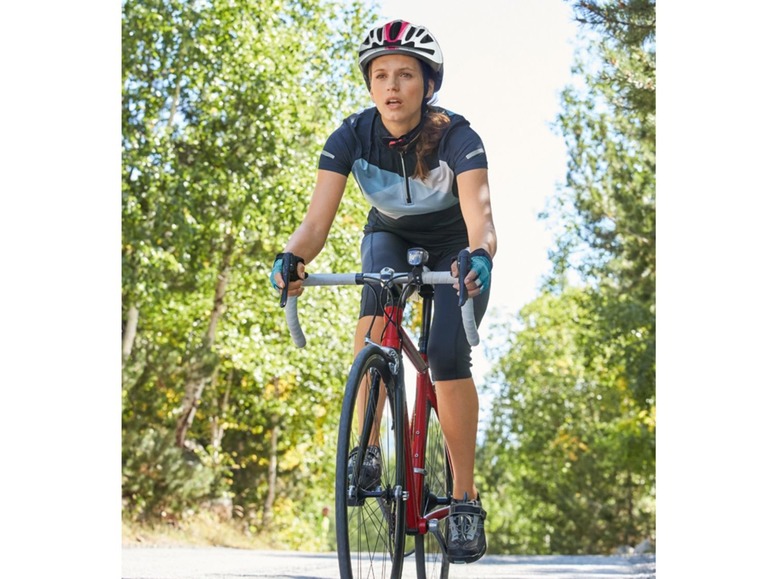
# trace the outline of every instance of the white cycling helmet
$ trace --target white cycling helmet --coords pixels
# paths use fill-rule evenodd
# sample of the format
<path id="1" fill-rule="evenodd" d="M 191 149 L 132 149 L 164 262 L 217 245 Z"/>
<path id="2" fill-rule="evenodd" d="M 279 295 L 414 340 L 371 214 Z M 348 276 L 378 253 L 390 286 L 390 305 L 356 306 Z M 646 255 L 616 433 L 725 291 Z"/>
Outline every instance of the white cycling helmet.
<path id="1" fill-rule="evenodd" d="M 393 20 L 370 30 L 359 48 L 359 65 L 369 90 L 370 82 L 368 75 L 368 65 L 373 59 L 386 54 L 405 54 L 416 58 L 426 63 L 434 74 L 434 91 L 439 91 L 443 78 L 443 56 L 439 45 L 434 37 L 427 28 L 401 20 Z"/>

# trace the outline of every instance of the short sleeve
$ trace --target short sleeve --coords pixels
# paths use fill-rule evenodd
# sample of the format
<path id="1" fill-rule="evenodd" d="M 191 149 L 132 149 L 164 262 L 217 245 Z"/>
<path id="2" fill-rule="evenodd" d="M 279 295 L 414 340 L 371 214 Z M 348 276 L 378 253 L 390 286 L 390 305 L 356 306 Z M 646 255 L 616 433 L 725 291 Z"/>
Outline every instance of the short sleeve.
<path id="1" fill-rule="evenodd" d="M 443 140 L 443 147 L 445 151 L 440 155 L 446 159 L 456 175 L 469 170 L 488 167 L 487 157 L 481 137 L 474 131 L 466 120 L 461 117 L 455 119 Z"/>
<path id="2" fill-rule="evenodd" d="M 352 169 L 356 147 L 353 132 L 346 124 L 348 119 L 329 136 L 320 155 L 318 167 L 320 169 L 332 171 L 343 175 L 348 176 Z"/>

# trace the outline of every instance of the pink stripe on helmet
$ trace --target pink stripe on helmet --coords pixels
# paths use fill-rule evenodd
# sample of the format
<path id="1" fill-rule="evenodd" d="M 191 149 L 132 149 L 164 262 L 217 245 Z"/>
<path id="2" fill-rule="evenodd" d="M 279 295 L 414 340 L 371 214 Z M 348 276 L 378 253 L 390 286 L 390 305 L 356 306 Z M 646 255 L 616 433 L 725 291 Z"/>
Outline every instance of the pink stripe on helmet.
<path id="1" fill-rule="evenodd" d="M 387 23 L 384 27 L 384 40 L 388 42 L 396 42 L 400 40 L 404 34 L 407 28 L 410 24 L 407 22 L 403 21 L 399 30 L 396 35 L 397 36 L 392 37 L 391 31 L 393 22 Z"/>

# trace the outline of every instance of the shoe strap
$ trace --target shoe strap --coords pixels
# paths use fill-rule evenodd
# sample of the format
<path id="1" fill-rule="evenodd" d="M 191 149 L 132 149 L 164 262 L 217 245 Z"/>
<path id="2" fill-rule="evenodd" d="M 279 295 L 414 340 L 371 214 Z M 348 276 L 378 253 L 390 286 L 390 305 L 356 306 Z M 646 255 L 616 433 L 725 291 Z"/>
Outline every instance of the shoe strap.
<path id="1" fill-rule="evenodd" d="M 484 520 L 487 514 L 480 504 L 469 503 L 454 503 L 451 508 L 451 515 L 468 515 L 481 516 Z"/>
<path id="2" fill-rule="evenodd" d="M 380 456 L 380 447 L 375 445 L 371 445 L 366 448 L 365 456 L 369 455 L 374 456 Z M 353 447 L 349 454 L 349 459 L 358 454 L 359 447 Z"/>

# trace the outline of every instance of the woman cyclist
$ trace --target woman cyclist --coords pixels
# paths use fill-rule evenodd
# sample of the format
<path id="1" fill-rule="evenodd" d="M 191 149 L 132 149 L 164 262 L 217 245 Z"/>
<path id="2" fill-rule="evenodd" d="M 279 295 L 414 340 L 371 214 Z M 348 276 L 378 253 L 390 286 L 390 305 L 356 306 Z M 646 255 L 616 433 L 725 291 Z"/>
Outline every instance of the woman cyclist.
<path id="1" fill-rule="evenodd" d="M 320 156 L 316 185 L 305 218 L 274 263 L 270 281 L 277 290 L 285 287 L 280 265 L 285 254 L 292 254 L 299 279 L 289 282 L 289 296 L 301 295 L 305 267 L 322 249 L 339 206 L 350 172 L 371 206 L 361 244 L 362 271 L 380 271 L 384 266 L 405 272 L 407 249 L 418 246 L 428 250 L 430 270 L 449 270 L 458 277 L 455 258 L 463 248 L 471 248 L 471 269 L 464 282 L 474 303 L 478 326 L 487 306 L 497 240 L 490 205 L 486 155 L 481 139 L 462 116 L 432 105 L 443 81 L 443 55 L 435 38 L 425 27 L 397 19 L 371 29 L 359 48 L 359 65 L 374 106 L 348 117 L 329 137 Z M 436 384 L 439 417 L 453 466 L 453 499 L 448 520 L 448 554 L 451 562 L 470 564 L 485 554 L 484 512 L 473 477 L 478 416 L 478 395 L 471 371 L 471 349 L 464 334 L 455 286 L 436 286 L 434 315 L 428 353 L 432 376 Z M 354 344 L 355 354 L 364 347 L 368 330 L 375 339 L 383 332 L 382 308 L 367 287 L 363 288 L 360 313 Z M 365 472 L 375 485 L 380 477 L 380 448 L 371 445 L 365 459 Z"/>

